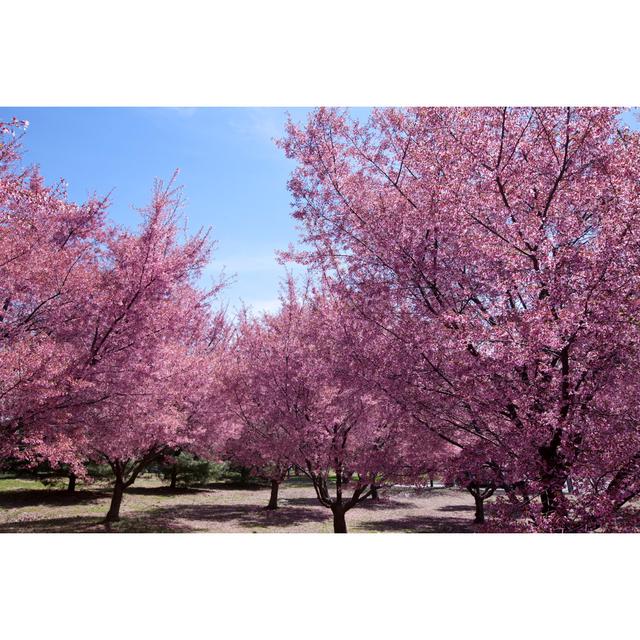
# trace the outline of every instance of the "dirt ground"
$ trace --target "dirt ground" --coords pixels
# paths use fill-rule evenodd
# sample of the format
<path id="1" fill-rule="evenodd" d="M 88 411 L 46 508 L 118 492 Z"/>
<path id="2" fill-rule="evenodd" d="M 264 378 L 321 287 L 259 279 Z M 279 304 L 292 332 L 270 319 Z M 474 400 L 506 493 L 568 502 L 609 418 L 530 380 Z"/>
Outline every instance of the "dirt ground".
<path id="1" fill-rule="evenodd" d="M 265 487 L 242 488 L 236 485 L 216 484 L 172 493 L 152 476 L 138 480 L 125 494 L 121 510 L 121 520 L 110 527 L 112 532 L 202 532 L 247 533 L 283 532 L 302 533 L 332 533 L 331 512 L 319 504 L 311 486 L 298 481 L 290 481 L 281 487 L 278 511 L 264 510 L 269 498 L 269 489 Z M 347 525 L 350 533 L 389 532 L 472 532 L 474 510 L 472 497 L 464 491 L 440 488 L 418 490 L 393 488 L 382 490 L 379 502 L 368 500 L 347 513 Z M 31 489 L 27 483 L 20 487 L 0 491 L 0 532 L 104 532 L 108 530 L 102 522 L 109 506 L 109 486 L 80 486 L 74 495 L 58 489 Z"/>

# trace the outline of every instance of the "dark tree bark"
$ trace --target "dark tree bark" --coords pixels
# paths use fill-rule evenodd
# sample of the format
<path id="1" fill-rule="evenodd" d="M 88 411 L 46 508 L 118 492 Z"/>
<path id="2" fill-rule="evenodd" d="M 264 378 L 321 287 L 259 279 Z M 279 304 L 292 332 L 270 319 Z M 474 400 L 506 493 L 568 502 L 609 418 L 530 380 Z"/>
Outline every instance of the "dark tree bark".
<path id="1" fill-rule="evenodd" d="M 546 515 L 556 512 L 563 503 L 563 497 L 562 490 L 569 475 L 570 467 L 566 455 L 561 450 L 564 429 L 560 426 L 555 429 L 549 442 L 539 447 L 538 451 L 542 461 L 541 470 L 541 478 L 544 488 L 540 495 L 542 506 L 542 513 Z M 566 344 L 560 352 L 561 374 L 561 392 L 562 404 L 559 417 L 561 426 L 568 414 L 571 400 L 569 383 L 570 345 Z M 579 436 L 575 438 L 568 438 L 563 449 L 572 448 L 577 453 L 581 440 Z"/>
<path id="2" fill-rule="evenodd" d="M 371 485 L 370 493 L 371 497 L 371 499 L 375 501 L 379 501 L 381 499 L 380 498 L 377 487 L 375 485 Z"/>
<path id="3" fill-rule="evenodd" d="M 67 489 L 67 493 L 74 493 L 76 488 L 76 482 L 77 478 L 75 474 L 72 472 L 70 472 L 68 478 L 69 480 Z"/>
<path id="4" fill-rule="evenodd" d="M 429 478 L 429 482 L 430 488 L 433 488 L 434 486 L 433 476 L 430 475 Z"/>
<path id="5" fill-rule="evenodd" d="M 373 485 L 359 485 L 354 488 L 352 495 L 348 498 L 343 497 L 343 491 L 342 474 L 336 473 L 336 493 L 334 499 L 330 495 L 326 476 L 316 474 L 312 471 L 310 462 L 308 465 L 309 471 L 305 473 L 312 481 L 316 495 L 320 503 L 325 507 L 331 510 L 333 517 L 334 533 L 347 533 L 347 528 L 345 515 L 352 508 L 369 497 L 372 491 Z M 340 468 L 338 463 L 335 468 Z M 362 480 L 358 478 L 358 484 Z"/>
<path id="6" fill-rule="evenodd" d="M 475 511 L 474 524 L 484 524 L 485 520 L 484 507 L 484 501 L 492 495 L 495 490 L 495 486 L 482 487 L 478 484 L 474 482 L 468 485 L 467 489 L 474 498 L 475 504 Z"/>
<path id="7" fill-rule="evenodd" d="M 144 471 L 151 463 L 168 454 L 167 450 L 161 447 L 149 450 L 147 455 L 137 460 L 116 460 L 110 459 L 105 455 L 102 456 L 109 464 L 115 476 L 115 480 L 110 507 L 105 520 L 106 523 L 117 522 L 119 518 L 120 509 L 125 489 L 133 484 L 140 473 Z"/>
<path id="8" fill-rule="evenodd" d="M 477 496 L 474 496 L 475 502 L 475 516 L 474 523 L 479 524 L 484 524 L 485 520 L 484 513 L 484 498 Z"/>
<path id="9" fill-rule="evenodd" d="M 333 514 L 333 521 L 334 533 L 347 533 L 347 528 L 344 508 L 340 505 L 334 505 L 330 508 Z"/>
<path id="10" fill-rule="evenodd" d="M 172 464 L 171 472 L 170 489 L 171 491 L 175 491 L 177 487 L 177 463 Z"/>
<path id="11" fill-rule="evenodd" d="M 556 511 L 557 509 L 560 497 L 560 494 L 556 488 L 551 488 L 543 490 L 540 494 L 540 498 L 542 505 L 542 515 L 548 515 Z"/>
<path id="12" fill-rule="evenodd" d="M 115 522 L 120 520 L 119 514 L 125 487 L 125 484 L 121 474 L 117 474 L 112 495 L 110 508 L 106 517 L 106 523 Z"/>
<path id="13" fill-rule="evenodd" d="M 276 480 L 271 480 L 271 486 L 270 499 L 266 509 L 270 510 L 274 510 L 278 508 L 278 494 L 280 482 Z"/>
<path id="14" fill-rule="evenodd" d="M 563 459 L 559 451 L 562 434 L 562 429 L 559 428 L 555 430 L 549 443 L 538 448 L 542 463 L 541 474 L 541 479 L 545 487 L 540 494 L 540 498 L 542 505 L 542 514 L 547 515 L 555 511 L 562 498 L 562 488 L 565 482 L 567 475 L 563 468 Z"/>

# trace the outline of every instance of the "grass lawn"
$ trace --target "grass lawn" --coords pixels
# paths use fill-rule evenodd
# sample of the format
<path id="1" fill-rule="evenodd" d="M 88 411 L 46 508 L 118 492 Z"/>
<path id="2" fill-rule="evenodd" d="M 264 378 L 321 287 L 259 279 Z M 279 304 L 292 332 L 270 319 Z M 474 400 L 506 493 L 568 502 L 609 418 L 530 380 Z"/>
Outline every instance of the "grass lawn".
<path id="1" fill-rule="evenodd" d="M 21 490 L 32 490 L 47 489 L 46 485 L 36 480 L 26 479 L 11 477 L 0 478 L 0 492 L 4 492 L 6 491 L 11 492 Z"/>
<path id="2" fill-rule="evenodd" d="M 312 487 L 304 478 L 293 478 L 281 486 L 279 508 L 276 512 L 264 510 L 269 497 L 269 488 L 252 486 L 244 488 L 236 484 L 215 483 L 202 487 L 171 492 L 155 476 L 143 476 L 125 494 L 121 511 L 121 521 L 110 526 L 111 532 L 312 532 L 317 533 L 332 532 L 331 512 L 318 503 Z M 28 479 L 0 478 L 0 532 L 104 532 L 108 530 L 102 521 L 109 507 L 110 486 L 105 484 L 84 485 L 80 483 L 74 495 L 60 488 L 47 488 L 40 482 Z M 473 499 L 465 491 L 437 488 L 432 490 L 395 489 L 381 490 L 381 501 L 368 500 L 346 514 L 349 532 L 473 532 Z"/>

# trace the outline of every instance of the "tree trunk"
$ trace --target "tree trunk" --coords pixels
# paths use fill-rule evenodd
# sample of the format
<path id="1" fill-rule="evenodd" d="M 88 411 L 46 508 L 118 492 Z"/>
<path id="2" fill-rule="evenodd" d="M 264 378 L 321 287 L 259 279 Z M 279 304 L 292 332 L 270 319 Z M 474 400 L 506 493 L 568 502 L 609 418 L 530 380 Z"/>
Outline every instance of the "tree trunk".
<path id="1" fill-rule="evenodd" d="M 69 480 L 67 489 L 67 493 L 74 493 L 76 488 L 76 475 L 72 472 L 70 472 L 68 478 Z"/>
<path id="2" fill-rule="evenodd" d="M 116 479 L 112 495 L 111 505 L 106 517 L 106 521 L 107 523 L 119 521 L 119 513 L 122 501 L 124 490 L 124 482 L 122 476 L 116 476 Z"/>
<path id="3" fill-rule="evenodd" d="M 562 498 L 562 488 L 565 484 L 566 472 L 563 474 L 565 466 L 559 452 L 562 436 L 562 428 L 556 428 L 549 443 L 550 444 L 541 446 L 538 449 L 542 462 L 540 477 L 544 487 L 540 495 L 543 515 L 547 515 L 556 511 L 558 505 Z M 562 358 L 563 376 L 564 376 L 567 354 L 567 347 L 562 352 Z"/>
<path id="4" fill-rule="evenodd" d="M 495 489 L 495 485 L 486 486 L 483 488 L 476 482 L 471 482 L 467 487 L 467 489 L 474 498 L 475 504 L 475 513 L 474 524 L 484 524 L 485 520 L 484 509 L 484 501 L 494 494 Z"/>
<path id="5" fill-rule="evenodd" d="M 271 480 L 271 488 L 270 499 L 266 509 L 270 510 L 274 510 L 278 508 L 278 501 L 279 481 L 275 480 Z"/>
<path id="6" fill-rule="evenodd" d="M 474 524 L 484 524 L 485 520 L 484 513 L 484 498 L 479 495 L 474 495 L 475 505 L 475 515 Z"/>
<path id="7" fill-rule="evenodd" d="M 334 533 L 347 533 L 347 529 L 344 509 L 341 505 L 332 507 L 333 519 Z"/>
<path id="8" fill-rule="evenodd" d="M 371 489 L 371 499 L 375 501 L 381 500 L 376 486 L 372 484 Z"/>
<path id="9" fill-rule="evenodd" d="M 248 482 L 250 477 L 250 469 L 243 466 L 240 470 L 240 483 L 245 486 Z"/>
<path id="10" fill-rule="evenodd" d="M 177 463 L 172 464 L 171 473 L 170 490 L 172 491 L 176 490 L 177 484 Z"/>
<path id="11" fill-rule="evenodd" d="M 554 488 L 544 489 L 540 494 L 540 498 L 542 505 L 542 515 L 548 515 L 556 511 L 559 500 L 558 491 Z"/>
<path id="12" fill-rule="evenodd" d="M 434 483 L 433 476 L 432 477 L 430 474 L 429 479 L 430 488 L 432 488 L 434 487 Z"/>

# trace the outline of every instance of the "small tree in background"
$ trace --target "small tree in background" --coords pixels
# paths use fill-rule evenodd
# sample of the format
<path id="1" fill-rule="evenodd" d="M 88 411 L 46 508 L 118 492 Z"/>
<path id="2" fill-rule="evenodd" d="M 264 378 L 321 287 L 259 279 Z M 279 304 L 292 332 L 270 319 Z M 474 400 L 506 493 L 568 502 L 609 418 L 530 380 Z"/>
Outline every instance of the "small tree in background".
<path id="1" fill-rule="evenodd" d="M 159 467 L 159 474 L 162 479 L 170 482 L 169 490 L 175 490 L 178 488 L 186 488 L 194 486 L 202 486 L 212 481 L 218 480 L 222 475 L 226 469 L 226 465 L 203 459 L 185 452 L 182 452 L 177 455 L 171 456 Z"/>
<path id="2" fill-rule="evenodd" d="M 407 466 L 402 454 L 410 444 L 407 426 L 392 405 L 361 386 L 359 377 L 352 373 L 353 334 L 349 332 L 348 316 L 342 316 L 339 308 L 318 292 L 308 291 L 299 297 L 290 279 L 282 298 L 282 308 L 277 314 L 265 316 L 258 320 L 244 320 L 239 338 L 240 384 L 236 386 L 235 409 L 242 423 L 242 439 L 237 440 L 239 451 L 253 453 L 260 462 L 268 461 L 284 475 L 287 466 L 296 465 L 311 480 L 319 502 L 332 512 L 335 533 L 347 533 L 345 513 L 371 495 L 372 486 L 392 477 L 407 473 Z M 345 491 L 344 476 L 348 473 L 354 478 L 348 484 L 349 496 Z M 335 473 L 335 484 L 329 480 Z"/>

